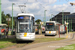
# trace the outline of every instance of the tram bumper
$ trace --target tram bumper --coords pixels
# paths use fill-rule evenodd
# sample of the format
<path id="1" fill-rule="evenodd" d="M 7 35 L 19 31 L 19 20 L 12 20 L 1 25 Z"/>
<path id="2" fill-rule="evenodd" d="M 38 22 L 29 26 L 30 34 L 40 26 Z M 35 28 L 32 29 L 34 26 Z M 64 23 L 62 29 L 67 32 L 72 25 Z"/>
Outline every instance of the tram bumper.
<path id="1" fill-rule="evenodd" d="M 34 41 L 35 39 L 35 37 L 16 37 L 17 40 L 28 41 Z"/>
<path id="2" fill-rule="evenodd" d="M 47 31 L 46 30 L 45 35 L 56 35 L 56 31 Z"/>
<path id="3" fill-rule="evenodd" d="M 56 35 L 56 33 L 50 33 L 52 34 L 47 33 L 49 34 L 46 33 L 45 35 Z"/>

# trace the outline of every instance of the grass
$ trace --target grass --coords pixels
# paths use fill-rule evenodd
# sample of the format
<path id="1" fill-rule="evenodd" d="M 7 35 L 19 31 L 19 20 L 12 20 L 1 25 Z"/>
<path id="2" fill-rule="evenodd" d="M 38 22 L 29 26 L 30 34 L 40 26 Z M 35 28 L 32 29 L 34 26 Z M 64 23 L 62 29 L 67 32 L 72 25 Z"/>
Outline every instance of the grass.
<path id="1" fill-rule="evenodd" d="M 73 45 L 69 45 L 64 47 L 62 47 L 55 50 L 75 50 L 75 44 L 71 44 Z"/>
<path id="2" fill-rule="evenodd" d="M 68 32 L 71 33 L 75 33 L 75 32 Z"/>
<path id="3" fill-rule="evenodd" d="M 16 40 L 14 39 L 0 39 L 0 49 L 3 48 L 8 47 L 14 45 L 17 47 L 22 47 L 26 45 L 36 43 L 47 42 L 60 40 L 64 39 L 66 38 L 36 38 L 34 42 L 24 42 L 16 43 Z"/>
<path id="4" fill-rule="evenodd" d="M 0 39 L 0 49 L 3 48 L 11 46 L 16 44 L 17 43 L 12 43 L 16 40 L 12 39 Z"/>
<path id="5" fill-rule="evenodd" d="M 35 43 L 45 42 L 54 41 L 65 39 L 66 38 L 36 38 L 34 42 Z"/>

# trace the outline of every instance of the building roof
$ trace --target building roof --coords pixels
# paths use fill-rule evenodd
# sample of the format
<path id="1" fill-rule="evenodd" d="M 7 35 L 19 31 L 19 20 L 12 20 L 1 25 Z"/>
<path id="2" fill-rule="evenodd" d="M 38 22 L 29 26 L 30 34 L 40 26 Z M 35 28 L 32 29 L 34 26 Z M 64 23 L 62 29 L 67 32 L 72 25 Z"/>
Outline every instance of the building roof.
<path id="1" fill-rule="evenodd" d="M 0 24 L 0 26 L 7 26 L 7 24 Z"/>

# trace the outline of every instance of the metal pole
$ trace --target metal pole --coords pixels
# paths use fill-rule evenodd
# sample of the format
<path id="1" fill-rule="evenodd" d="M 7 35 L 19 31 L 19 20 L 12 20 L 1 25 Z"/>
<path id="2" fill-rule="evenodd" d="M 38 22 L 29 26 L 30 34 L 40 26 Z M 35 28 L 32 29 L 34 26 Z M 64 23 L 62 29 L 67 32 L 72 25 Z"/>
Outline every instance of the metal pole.
<path id="1" fill-rule="evenodd" d="M 1 0 L 0 1 L 0 25 L 2 20 L 1 19 Z"/>
<path id="2" fill-rule="evenodd" d="M 71 32 L 72 30 L 72 18 L 71 20 Z"/>
<path id="3" fill-rule="evenodd" d="M 51 15 L 51 22 L 52 20 L 52 13 Z"/>
<path id="4" fill-rule="evenodd" d="M 57 17 L 56 16 L 55 21 L 57 21 Z"/>
<path id="5" fill-rule="evenodd" d="M 42 22 L 41 24 L 41 36 L 42 34 Z"/>
<path id="6" fill-rule="evenodd" d="M 59 26 L 59 39 L 60 37 L 60 24 Z"/>
<path id="7" fill-rule="evenodd" d="M 63 16 L 64 18 L 64 13 L 62 9 L 62 24 L 64 24 L 64 19 Z"/>
<path id="8" fill-rule="evenodd" d="M 13 32 L 13 2 L 12 4 L 12 34 Z"/>
<path id="9" fill-rule="evenodd" d="M 68 33 L 68 24 L 67 26 L 67 35 Z M 68 15 L 67 17 L 67 24 L 68 22 Z"/>
<path id="10" fill-rule="evenodd" d="M 66 15 L 65 17 L 65 22 L 66 20 Z"/>
<path id="11" fill-rule="evenodd" d="M 44 13 L 44 23 L 46 26 L 46 11 L 48 10 L 45 10 Z"/>
<path id="12" fill-rule="evenodd" d="M 70 25 L 70 19 L 69 22 L 69 32 L 71 30 Z"/>
<path id="13" fill-rule="evenodd" d="M 62 11 L 62 25 L 63 23 L 63 9 Z"/>

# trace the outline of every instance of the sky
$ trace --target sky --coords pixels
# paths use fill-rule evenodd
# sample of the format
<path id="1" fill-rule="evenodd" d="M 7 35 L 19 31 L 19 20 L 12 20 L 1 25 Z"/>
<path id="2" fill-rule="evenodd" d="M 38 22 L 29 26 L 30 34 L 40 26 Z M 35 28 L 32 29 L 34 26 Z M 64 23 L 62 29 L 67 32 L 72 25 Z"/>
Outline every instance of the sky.
<path id="1" fill-rule="evenodd" d="M 43 21 L 44 15 L 44 11 L 47 10 L 46 13 L 46 20 L 49 20 L 51 18 L 51 14 L 53 14 L 53 16 L 52 17 L 59 13 L 60 11 L 61 13 L 63 9 L 64 12 L 68 12 L 75 13 L 75 6 L 71 6 L 70 3 L 71 2 L 75 3 L 75 0 L 1 0 L 1 4 L 2 2 L 1 6 L 2 12 L 3 10 L 5 14 L 11 14 L 12 16 L 12 3 L 15 3 L 15 5 L 13 5 L 13 14 L 16 18 L 17 16 L 17 14 L 22 12 L 21 11 L 19 7 L 19 5 L 24 5 L 25 3 L 26 7 L 24 7 L 20 8 L 24 10 L 22 11 L 25 11 L 27 13 L 31 13 L 35 15 L 35 20 L 40 19 Z"/>

